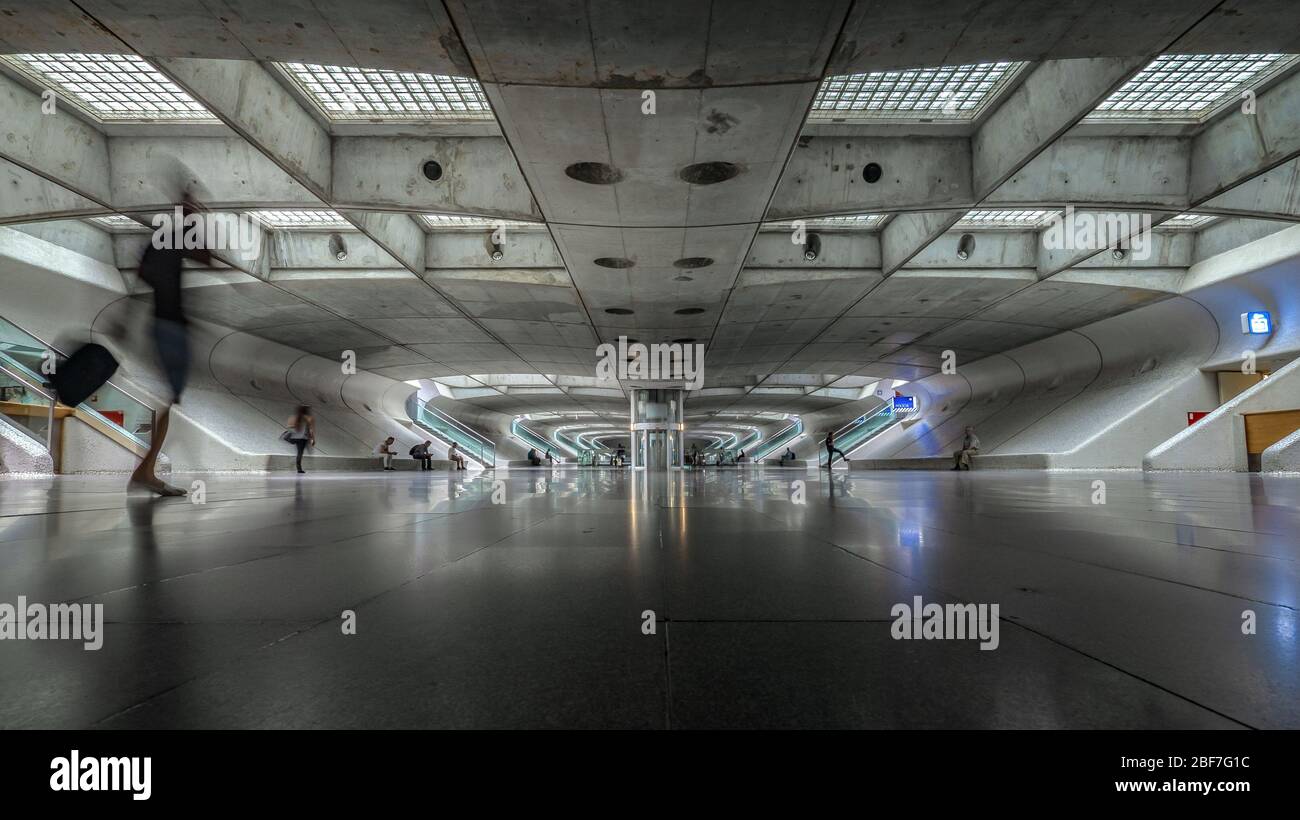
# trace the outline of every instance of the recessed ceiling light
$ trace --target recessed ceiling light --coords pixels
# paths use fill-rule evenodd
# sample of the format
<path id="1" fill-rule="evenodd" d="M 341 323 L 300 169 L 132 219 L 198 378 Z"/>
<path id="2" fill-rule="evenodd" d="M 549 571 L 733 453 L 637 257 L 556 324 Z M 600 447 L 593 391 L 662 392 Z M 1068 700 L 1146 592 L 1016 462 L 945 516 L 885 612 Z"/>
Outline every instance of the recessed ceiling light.
<path id="1" fill-rule="evenodd" d="M 636 263 L 632 260 L 618 257 L 601 257 L 593 260 L 593 264 L 601 267 L 615 269 L 624 269 L 633 267 Z"/>
<path id="2" fill-rule="evenodd" d="M 695 185 L 710 185 L 720 183 L 731 179 L 740 173 L 741 169 L 739 165 L 728 162 L 705 162 L 687 166 L 680 171 L 679 175 L 682 180 Z"/>
<path id="3" fill-rule="evenodd" d="M 623 177 L 622 172 L 608 164 L 597 162 L 578 162 L 565 167 L 565 174 L 571 178 L 581 182 L 596 185 L 608 185 L 620 182 Z"/>
<path id="4" fill-rule="evenodd" d="M 687 308 L 683 308 L 673 311 L 677 315 L 698 315 L 706 312 L 706 308 L 694 307 Z"/>
<path id="5" fill-rule="evenodd" d="M 608 308 L 603 312 L 613 315 L 633 315 L 635 311 L 625 308 Z"/>

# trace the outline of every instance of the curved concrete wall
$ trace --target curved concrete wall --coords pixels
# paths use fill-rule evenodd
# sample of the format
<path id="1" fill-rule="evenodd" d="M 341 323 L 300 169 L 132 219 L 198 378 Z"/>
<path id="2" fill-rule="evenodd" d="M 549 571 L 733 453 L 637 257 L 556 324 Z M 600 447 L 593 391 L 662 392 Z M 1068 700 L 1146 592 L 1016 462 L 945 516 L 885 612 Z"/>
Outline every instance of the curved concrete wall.
<path id="1" fill-rule="evenodd" d="M 1170 299 L 1136 310 L 959 367 L 957 375 L 936 375 L 909 385 L 901 391 L 918 396 L 920 417 L 884 433 L 856 454 L 878 466 L 892 466 L 885 460 L 946 457 L 957 448 L 967 425 L 973 426 L 982 442 L 982 455 L 1000 457 L 990 464 L 1079 468 L 1138 468 L 1141 455 L 1185 425 L 1185 411 L 1213 403 L 1213 380 L 1197 369 L 1217 346 L 1218 328 L 1208 310 L 1188 299 Z"/>
<path id="2" fill-rule="evenodd" d="M 426 437 L 411 426 L 402 406 L 415 387 L 367 372 L 345 375 L 337 362 L 208 322 L 194 321 L 191 326 L 192 369 L 182 404 L 174 408 L 165 453 L 174 471 L 289 469 L 294 449 L 279 439 L 284 423 L 299 403 L 312 405 L 317 425 L 317 448 L 307 461 L 316 468 L 370 466 L 374 448 L 385 436 L 395 436 L 399 455 Z M 122 274 L 110 264 L 111 252 L 82 255 L 23 232 L 0 228 L 4 256 L 0 256 L 1 314 L 66 350 L 93 339 L 113 350 L 121 365 L 113 381 L 158 409 L 170 391 L 155 359 L 149 332 L 151 310 L 145 301 L 128 298 Z M 445 450 L 435 443 L 434 458 L 445 457 Z"/>

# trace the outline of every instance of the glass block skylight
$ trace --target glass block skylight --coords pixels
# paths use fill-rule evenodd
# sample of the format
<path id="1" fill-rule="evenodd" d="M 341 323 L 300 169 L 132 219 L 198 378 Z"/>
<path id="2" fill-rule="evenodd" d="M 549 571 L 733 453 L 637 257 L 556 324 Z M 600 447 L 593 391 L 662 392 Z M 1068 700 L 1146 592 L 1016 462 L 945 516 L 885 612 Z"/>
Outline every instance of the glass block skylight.
<path id="1" fill-rule="evenodd" d="M 469 78 L 414 72 L 296 63 L 275 64 L 319 109 L 327 119 L 339 121 L 359 121 L 491 120 L 493 116 L 479 82 Z"/>
<path id="2" fill-rule="evenodd" d="M 809 121 L 857 121 L 887 119 L 951 121 L 967 121 L 976 118 L 1026 64 L 1013 62 L 997 62 L 832 76 L 824 80 L 816 96 Z"/>
<path id="3" fill-rule="evenodd" d="M 1186 213 L 1177 215 L 1157 225 L 1156 229 L 1179 230 L 1198 230 L 1219 219 L 1217 215 Z"/>
<path id="4" fill-rule="evenodd" d="M 1059 211 L 1044 210 L 1003 209 L 1005 210 L 969 210 L 954 227 L 960 229 L 1035 229 L 1044 227 L 1059 215 Z"/>
<path id="5" fill-rule="evenodd" d="M 118 214 L 114 214 L 96 217 L 92 217 L 88 221 L 101 228 L 113 232 L 137 232 L 151 231 L 152 229 L 129 217 Z"/>
<path id="6" fill-rule="evenodd" d="M 260 210 L 250 211 L 249 215 L 257 219 L 268 227 L 275 229 L 351 229 L 355 227 L 335 211 L 324 209 L 299 209 L 297 210 Z"/>
<path id="7" fill-rule="evenodd" d="M 483 217 L 440 214 L 421 214 L 420 218 L 428 228 L 435 230 L 468 230 L 479 229 L 492 230 L 499 226 L 504 227 L 508 230 L 517 229 L 544 229 L 545 225 L 541 223 Z"/>
<path id="8" fill-rule="evenodd" d="M 867 231 L 878 230 L 888 218 L 889 214 L 858 214 L 811 218 L 802 220 L 806 229 L 830 230 L 854 230 Z M 764 230 L 793 230 L 795 226 L 792 220 L 765 223 Z"/>
<path id="9" fill-rule="evenodd" d="M 37 53 L 0 56 L 1 60 L 43 88 L 54 91 L 58 99 L 69 102 L 96 120 L 103 122 L 218 122 L 217 118 L 145 60 L 134 54 Z"/>
<path id="10" fill-rule="evenodd" d="M 1220 54 L 1178 55 L 1160 55 L 1098 106 L 1086 119 L 1093 120 L 1135 119 L 1146 120 L 1201 120 L 1225 105 L 1242 101 L 1242 91 L 1256 88 L 1272 77 L 1295 64 L 1300 55 L 1278 54 Z"/>

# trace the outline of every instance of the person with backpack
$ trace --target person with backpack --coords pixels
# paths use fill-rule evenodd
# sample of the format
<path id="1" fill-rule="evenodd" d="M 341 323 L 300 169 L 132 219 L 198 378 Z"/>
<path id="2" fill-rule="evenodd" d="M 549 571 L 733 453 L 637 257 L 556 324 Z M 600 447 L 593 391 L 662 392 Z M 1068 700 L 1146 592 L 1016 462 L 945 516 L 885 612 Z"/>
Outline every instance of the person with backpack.
<path id="1" fill-rule="evenodd" d="M 409 451 L 409 455 L 420 463 L 420 470 L 432 470 L 432 456 L 429 451 L 431 444 L 431 440 L 425 440 L 422 444 L 418 444 L 411 447 Z"/>

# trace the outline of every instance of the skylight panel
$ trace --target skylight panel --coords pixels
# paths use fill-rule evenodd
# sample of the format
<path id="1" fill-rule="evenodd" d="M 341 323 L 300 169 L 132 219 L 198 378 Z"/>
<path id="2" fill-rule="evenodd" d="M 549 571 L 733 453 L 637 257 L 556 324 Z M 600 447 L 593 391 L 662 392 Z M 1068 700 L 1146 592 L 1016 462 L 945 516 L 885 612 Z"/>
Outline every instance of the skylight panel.
<path id="1" fill-rule="evenodd" d="M 54 91 L 59 99 L 68 101 L 99 122 L 218 122 L 217 118 L 145 60 L 134 54 L 36 53 L 0 56 L 1 60 L 42 87 Z"/>
<path id="2" fill-rule="evenodd" d="M 501 226 L 510 229 L 544 229 L 544 225 L 540 223 L 485 217 L 439 214 L 421 214 L 420 218 L 429 229 L 440 230 L 455 230 L 484 229 L 491 230 Z"/>
<path id="3" fill-rule="evenodd" d="M 1059 215 L 1058 211 L 1042 210 L 1003 209 L 1005 210 L 973 210 L 966 213 L 956 224 L 955 228 L 1014 229 L 1037 229 L 1045 226 Z"/>
<path id="4" fill-rule="evenodd" d="M 824 80 L 815 98 L 808 120 L 844 122 L 897 119 L 917 121 L 967 121 L 977 118 L 1026 64 L 1013 62 L 996 62 L 895 71 L 885 71 L 833 76 Z"/>
<path id="5" fill-rule="evenodd" d="M 140 232 L 151 231 L 152 229 L 129 217 L 118 214 L 107 215 L 89 218 L 89 222 L 105 230 L 116 233 L 123 232 Z"/>
<path id="6" fill-rule="evenodd" d="M 1086 119 L 1091 120 L 1133 119 L 1138 120 L 1201 120 L 1224 106 L 1241 100 L 1241 92 L 1259 86 L 1272 77 L 1295 64 L 1300 55 L 1276 54 L 1218 54 L 1182 55 L 1160 55 L 1099 105 Z"/>
<path id="7" fill-rule="evenodd" d="M 479 83 L 474 79 L 416 72 L 296 63 L 275 64 L 318 108 L 327 119 L 338 121 L 363 121 L 492 120 L 493 115 Z"/>
<path id="8" fill-rule="evenodd" d="M 888 218 L 889 214 L 858 214 L 811 218 L 802 221 L 806 229 L 834 230 L 854 230 L 869 231 L 879 229 Z M 793 230 L 795 226 L 793 220 L 771 222 L 764 225 L 764 230 Z"/>
<path id="9" fill-rule="evenodd" d="M 275 229 L 351 229 L 355 227 L 335 211 L 324 209 L 300 209 L 296 210 L 258 210 L 249 212 L 250 215 L 269 227 Z"/>
<path id="10" fill-rule="evenodd" d="M 1217 215 L 1186 213 L 1177 215 L 1157 225 L 1156 229 L 1181 230 L 1198 230 L 1221 218 Z"/>

